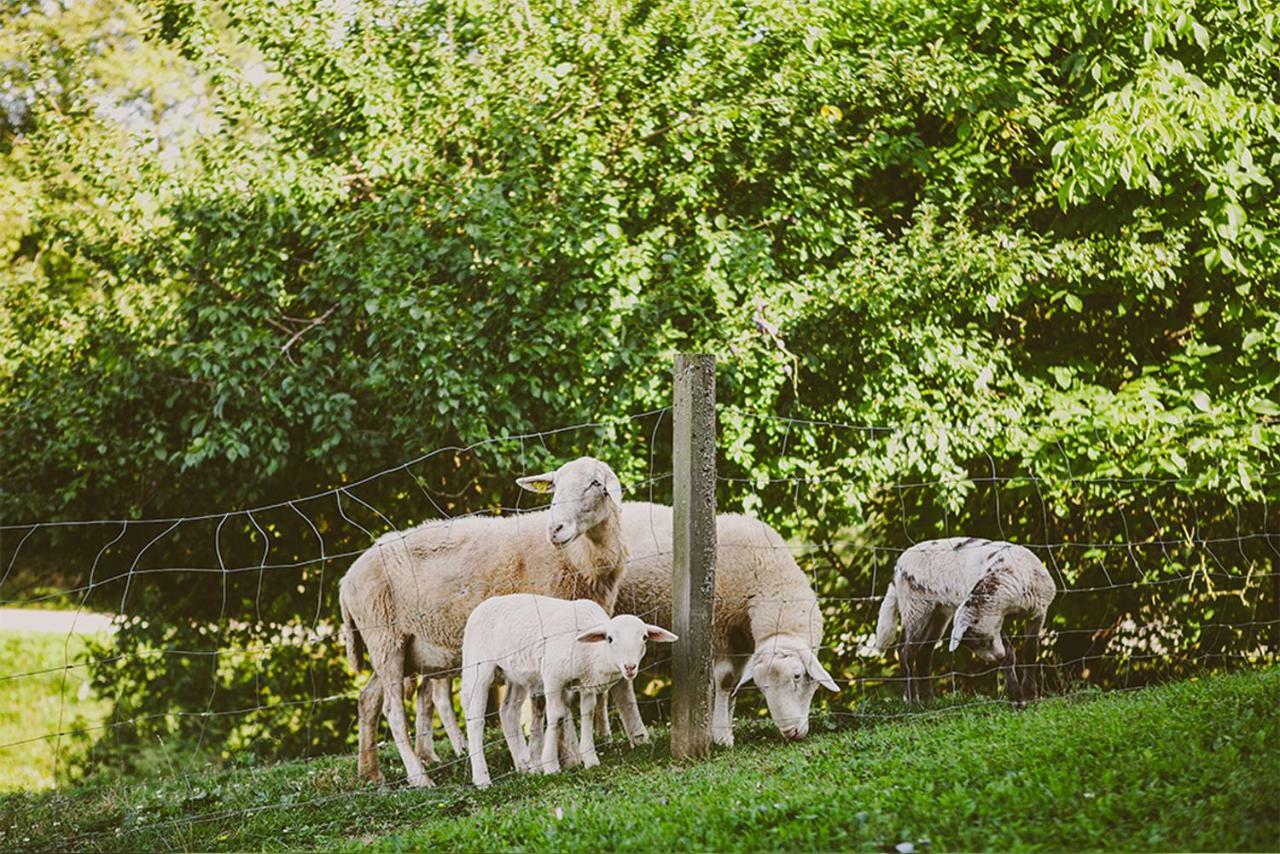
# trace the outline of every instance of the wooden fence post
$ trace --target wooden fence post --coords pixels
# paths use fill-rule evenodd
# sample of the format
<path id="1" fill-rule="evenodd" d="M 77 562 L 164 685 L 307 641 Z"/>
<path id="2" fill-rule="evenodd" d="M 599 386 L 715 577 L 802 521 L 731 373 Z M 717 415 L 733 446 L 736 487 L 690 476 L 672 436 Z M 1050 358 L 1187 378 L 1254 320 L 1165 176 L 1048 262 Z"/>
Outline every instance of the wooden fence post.
<path id="1" fill-rule="evenodd" d="M 682 759 L 708 756 L 711 748 L 712 674 L 712 636 L 716 559 L 716 485 L 715 360 L 713 356 L 682 354 L 675 356 L 673 410 L 673 630 L 680 638 L 673 647 L 673 685 L 671 747 L 673 758 Z"/>

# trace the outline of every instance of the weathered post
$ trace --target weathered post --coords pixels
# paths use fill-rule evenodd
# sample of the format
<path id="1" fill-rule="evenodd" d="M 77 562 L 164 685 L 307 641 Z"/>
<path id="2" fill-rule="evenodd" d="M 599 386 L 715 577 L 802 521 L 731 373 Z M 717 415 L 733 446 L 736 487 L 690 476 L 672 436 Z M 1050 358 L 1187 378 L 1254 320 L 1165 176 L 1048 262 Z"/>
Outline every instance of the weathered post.
<path id="1" fill-rule="evenodd" d="M 680 354 L 675 357 L 673 412 L 673 630 L 679 637 L 673 652 L 673 685 L 671 749 L 675 759 L 708 756 L 711 747 L 712 673 L 712 636 L 716 559 L 716 488 L 715 359 L 711 355 Z"/>

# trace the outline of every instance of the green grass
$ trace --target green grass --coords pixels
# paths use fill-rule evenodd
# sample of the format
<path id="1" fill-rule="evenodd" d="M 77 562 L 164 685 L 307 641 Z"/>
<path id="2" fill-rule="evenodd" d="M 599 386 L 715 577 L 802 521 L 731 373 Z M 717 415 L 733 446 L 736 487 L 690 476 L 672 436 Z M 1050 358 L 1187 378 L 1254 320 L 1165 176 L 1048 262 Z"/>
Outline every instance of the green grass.
<path id="1" fill-rule="evenodd" d="M 1120 693 L 1093 693 L 1050 699 L 1023 710 L 986 702 L 953 700 L 911 717 L 864 715 L 847 725 L 819 719 L 815 735 L 798 744 L 782 744 L 763 722 L 739 726 L 740 745 L 700 764 L 672 764 L 661 736 L 652 748 L 608 750 L 603 768 L 548 777 L 506 776 L 485 792 L 468 787 L 462 764 L 432 771 L 441 787 L 424 791 L 356 785 L 351 757 L 329 757 L 262 768 L 204 768 L 122 788 L 100 785 L 0 799 L 0 847 L 118 849 L 241 849 L 354 846 L 370 843 L 384 849 L 494 850 L 518 847 L 561 850 L 889 849 L 905 841 L 920 849 L 1147 849 L 1274 850 L 1280 847 L 1280 670 L 1271 669 Z M 902 712 L 888 702 L 864 706 L 866 712 Z M 495 746 L 493 771 L 503 770 Z M 385 769 L 399 770 L 389 752 Z"/>
<path id="2" fill-rule="evenodd" d="M 64 661 L 71 661 L 84 647 L 84 639 L 77 635 L 27 634 L 0 631 L 0 677 L 29 674 L 0 680 L 0 745 L 15 745 L 0 749 L 0 790 L 49 788 L 55 784 L 55 750 L 59 740 L 39 738 L 58 730 L 58 721 L 62 719 L 64 732 L 76 725 L 96 726 L 105 719 L 109 705 L 84 691 L 87 671 L 83 666 L 62 671 Z M 62 738 L 64 759 L 70 739 Z"/>

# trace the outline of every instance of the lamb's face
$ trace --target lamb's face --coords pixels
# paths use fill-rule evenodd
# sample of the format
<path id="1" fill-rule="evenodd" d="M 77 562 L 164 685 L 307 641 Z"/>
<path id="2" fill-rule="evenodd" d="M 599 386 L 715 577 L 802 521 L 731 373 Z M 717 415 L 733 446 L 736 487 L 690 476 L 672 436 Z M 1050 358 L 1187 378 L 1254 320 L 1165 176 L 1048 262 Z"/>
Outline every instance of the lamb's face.
<path id="1" fill-rule="evenodd" d="M 602 626 L 591 629 L 579 635 L 577 639 L 581 643 L 603 644 L 606 658 L 613 666 L 616 674 L 627 680 L 633 679 L 638 672 L 640 664 L 647 650 L 647 642 L 671 643 L 677 640 L 677 636 L 661 627 L 647 624 L 634 615 L 618 615 Z"/>
<path id="2" fill-rule="evenodd" d="M 965 633 L 961 640 L 961 644 L 970 650 L 976 657 L 985 662 L 995 662 L 1004 658 L 1005 651 L 999 634 L 983 634 L 975 627 L 970 627 Z"/>
<path id="3" fill-rule="evenodd" d="M 783 737 L 789 740 L 798 740 L 807 736 L 811 702 L 819 684 L 834 692 L 839 689 L 810 649 L 772 648 L 758 651 L 752 658 L 735 692 L 749 682 L 754 681 L 765 697 L 770 714 Z"/>
<path id="4" fill-rule="evenodd" d="M 589 457 L 582 457 L 563 465 L 554 472 L 521 478 L 516 481 L 522 488 L 539 493 L 551 492 L 553 496 L 548 513 L 548 538 L 553 545 L 563 546 L 600 524 L 611 512 L 610 501 L 620 507 L 622 499 L 620 482 L 610 467 L 602 461 Z"/>

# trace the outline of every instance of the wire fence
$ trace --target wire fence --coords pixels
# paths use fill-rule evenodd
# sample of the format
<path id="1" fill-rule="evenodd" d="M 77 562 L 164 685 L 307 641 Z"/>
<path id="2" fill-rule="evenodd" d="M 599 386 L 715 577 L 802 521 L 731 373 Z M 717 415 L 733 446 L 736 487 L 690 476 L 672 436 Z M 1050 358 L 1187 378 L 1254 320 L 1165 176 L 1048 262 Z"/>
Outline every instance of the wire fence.
<path id="1" fill-rule="evenodd" d="M 661 436 L 670 414 L 664 409 L 440 448 L 385 470 L 304 497 L 216 514 L 140 519 L 97 519 L 0 525 L 0 607 L 73 604 L 77 613 L 114 613 L 115 633 L 73 656 L 68 635 L 58 665 L 0 668 L 0 690 L 56 674 L 59 712 L 41 732 L 0 742 L 0 765 L 35 748 L 51 751 L 61 779 L 77 768 L 124 770 L 119 787 L 137 785 L 137 756 L 158 739 L 181 755 L 156 774 L 186 780 L 208 761 L 228 762 L 243 754 L 300 761 L 352 751 L 362 682 L 344 661 L 337 581 L 362 560 L 399 579 L 402 604 L 358 624 L 365 639 L 380 633 L 421 640 L 441 608 L 509 592 L 569 593 L 572 589 L 522 589 L 518 580 L 486 587 L 494 544 L 517 535 L 546 542 L 548 511 L 491 489 L 494 462 L 478 460 L 484 452 L 509 463 L 505 483 L 584 453 L 610 460 L 627 487 L 615 537 L 628 541 L 624 558 L 591 559 L 563 569 L 595 578 L 616 574 L 620 608 L 670 626 L 670 447 Z M 893 443 L 911 428 L 799 419 L 722 406 L 741 434 L 768 424 L 788 468 L 764 472 L 735 465 L 731 447 L 718 486 L 721 511 L 742 508 L 792 535 L 784 541 L 762 526 L 721 533 L 717 611 L 737 721 L 766 717 L 767 684 L 740 683 L 758 644 L 775 635 L 816 631 L 805 641 L 840 690 L 819 693 L 814 715 L 841 725 L 947 715 L 974 704 L 1007 705 L 998 690 L 1000 668 L 965 653 L 941 651 L 929 681 L 943 696 L 938 705 L 902 705 L 903 675 L 893 655 L 872 648 L 877 613 L 901 553 L 921 542 L 957 535 L 1018 543 L 1044 562 L 1058 590 L 1039 641 L 1043 694 L 1125 689 L 1205 671 L 1273 665 L 1280 636 L 1280 521 L 1275 516 L 1277 470 L 1254 475 L 1254 500 L 1218 501 L 1212 476 L 1149 477 L 1146 473 L 1090 476 L 1002 473 L 989 455 L 968 471 L 881 481 L 807 462 L 797 454 L 825 442 Z M 408 673 L 458 683 L 462 626 L 455 616 L 447 631 L 452 649 L 407 646 Z M 640 713 L 650 727 L 666 720 L 669 676 L 662 650 L 653 647 L 636 681 Z M 70 712 L 79 685 L 86 685 L 111 708 L 101 721 L 79 720 Z M 293 809 L 379 791 L 368 787 L 256 806 L 255 810 Z M 462 552 L 473 562 L 470 579 L 432 579 L 441 555 Z M 134 825 L 132 835 L 230 817 L 217 811 Z M 387 785 L 411 777 L 381 742 Z M 454 781 L 465 755 L 427 767 L 433 778 Z M 592 500 L 581 495 L 555 499 L 572 514 Z M 776 583 L 792 566 L 802 575 L 799 587 Z M 617 732 L 599 745 L 610 752 L 628 740 Z M 500 757 L 504 740 L 487 738 L 486 751 Z M 1010 624 L 1009 641 L 1026 642 L 1021 626 Z M 666 599 L 651 582 L 666 572 Z M 500 764 L 495 783 L 517 772 Z"/>

